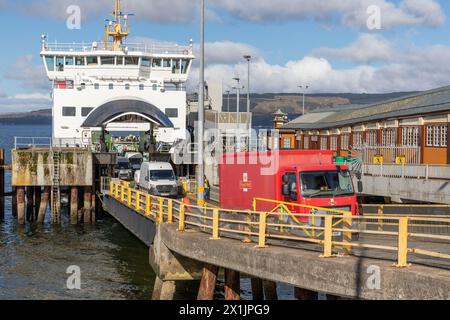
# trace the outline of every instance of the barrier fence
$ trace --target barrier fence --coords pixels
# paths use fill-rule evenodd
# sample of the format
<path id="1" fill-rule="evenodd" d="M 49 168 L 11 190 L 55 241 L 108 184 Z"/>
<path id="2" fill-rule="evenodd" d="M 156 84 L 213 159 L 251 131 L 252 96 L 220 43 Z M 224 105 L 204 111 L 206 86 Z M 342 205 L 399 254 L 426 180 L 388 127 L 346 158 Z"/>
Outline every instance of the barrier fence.
<path id="1" fill-rule="evenodd" d="M 387 259 L 394 259 L 397 267 L 408 267 L 411 255 L 446 261 L 450 260 L 448 227 L 450 223 L 450 217 L 422 217 L 377 215 L 353 216 L 346 211 L 299 205 L 305 209 L 311 210 L 311 214 L 295 214 L 289 211 L 289 205 L 285 203 L 275 203 L 272 211 L 262 212 L 254 210 L 230 210 L 192 205 L 178 200 L 153 196 L 145 192 L 134 189 L 126 182 L 113 180 L 110 184 L 109 195 L 136 212 L 154 220 L 159 223 L 177 224 L 180 232 L 190 229 L 210 234 L 212 240 L 220 240 L 221 237 L 239 240 L 245 243 L 256 243 L 256 248 L 266 248 L 269 244 L 298 248 L 305 244 L 313 244 L 315 250 L 320 250 L 324 258 L 353 254 L 358 255 L 361 250 L 372 250 L 389 253 Z M 444 234 L 435 230 L 447 230 Z M 267 201 L 264 199 L 255 199 L 255 201 Z"/>

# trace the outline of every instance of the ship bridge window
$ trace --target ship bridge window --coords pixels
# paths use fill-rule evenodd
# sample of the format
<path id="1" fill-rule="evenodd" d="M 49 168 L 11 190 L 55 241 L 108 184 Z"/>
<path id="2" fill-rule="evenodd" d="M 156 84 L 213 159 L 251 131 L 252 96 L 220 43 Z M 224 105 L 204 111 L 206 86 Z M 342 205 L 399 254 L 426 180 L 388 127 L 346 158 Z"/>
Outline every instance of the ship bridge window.
<path id="1" fill-rule="evenodd" d="M 94 109 L 95 108 L 83 107 L 81 111 L 82 113 L 82 117 L 87 117 Z"/>
<path id="2" fill-rule="evenodd" d="M 72 57 L 66 57 L 65 60 L 65 65 L 68 66 L 73 66 L 74 64 L 74 58 Z"/>
<path id="3" fill-rule="evenodd" d="M 109 84 L 109 89 L 112 90 L 114 89 L 114 84 L 112 83 Z"/>
<path id="4" fill-rule="evenodd" d="M 172 73 L 174 74 L 178 74 L 182 71 L 180 69 L 181 67 L 181 60 L 173 60 L 172 63 Z"/>
<path id="5" fill-rule="evenodd" d="M 125 65 L 138 65 L 139 63 L 139 57 L 125 57 Z"/>
<path id="6" fill-rule="evenodd" d="M 101 87 L 100 86 L 99 83 L 95 83 L 94 85 L 94 89 L 97 90 Z"/>
<path id="7" fill-rule="evenodd" d="M 76 115 L 76 108 L 74 107 L 63 107 L 62 112 L 63 112 L 63 116 L 66 117 L 75 117 Z"/>
<path id="8" fill-rule="evenodd" d="M 61 71 L 60 72 L 64 71 L 64 57 L 56 57 L 56 63 L 57 71 Z"/>
<path id="9" fill-rule="evenodd" d="M 181 62 L 181 73 L 183 74 L 187 74 L 190 63 L 190 60 L 186 59 L 182 59 Z"/>
<path id="10" fill-rule="evenodd" d="M 165 111 L 166 116 L 170 118 L 178 118 L 178 109 L 176 108 L 166 108 Z"/>
<path id="11" fill-rule="evenodd" d="M 160 68 L 162 65 L 162 59 L 153 59 L 152 67 L 153 66 L 155 68 Z"/>
<path id="12" fill-rule="evenodd" d="M 139 84 L 139 88 L 140 90 L 144 90 L 144 84 Z"/>
<path id="13" fill-rule="evenodd" d="M 109 57 L 101 57 L 101 64 L 104 65 L 114 65 L 115 63 L 115 57 L 111 57 L 113 56 Z"/>
<path id="14" fill-rule="evenodd" d="M 98 65 L 98 57 L 96 56 L 91 56 L 87 57 L 87 65 Z"/>
<path id="15" fill-rule="evenodd" d="M 146 67 L 150 67 L 151 65 L 151 60 L 148 58 L 142 58 L 141 65 L 141 66 Z"/>
<path id="16" fill-rule="evenodd" d="M 117 58 L 117 65 L 123 65 L 124 63 L 124 58 L 123 56 L 119 56 L 115 58 Z"/>
<path id="17" fill-rule="evenodd" d="M 125 84 L 125 90 L 130 90 L 130 84 Z"/>
<path id="18" fill-rule="evenodd" d="M 163 68 L 171 68 L 171 60 L 169 59 L 164 59 L 163 62 Z"/>
<path id="19" fill-rule="evenodd" d="M 52 56 L 47 56 L 46 55 L 45 60 L 47 66 L 47 70 L 50 71 L 54 71 L 55 69 L 55 58 Z"/>
<path id="20" fill-rule="evenodd" d="M 85 61 L 85 57 L 77 57 L 76 56 L 75 61 L 76 66 L 84 66 L 86 65 Z"/>

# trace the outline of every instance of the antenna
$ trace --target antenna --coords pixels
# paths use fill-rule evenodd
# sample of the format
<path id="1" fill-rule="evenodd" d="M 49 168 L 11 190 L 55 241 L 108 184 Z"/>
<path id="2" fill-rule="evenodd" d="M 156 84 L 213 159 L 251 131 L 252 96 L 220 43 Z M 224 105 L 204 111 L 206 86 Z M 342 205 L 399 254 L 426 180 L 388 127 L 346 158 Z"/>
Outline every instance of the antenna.
<path id="1" fill-rule="evenodd" d="M 110 20 L 106 20 L 107 24 L 105 26 L 105 49 L 109 48 L 108 42 L 109 38 L 112 38 L 112 51 L 119 51 L 124 49 L 123 45 L 123 41 L 129 34 L 129 29 L 128 25 L 129 17 L 135 14 L 124 14 L 122 11 L 122 5 L 121 0 L 115 0 L 113 11 L 113 21 Z M 124 23 L 121 22 L 123 18 Z"/>

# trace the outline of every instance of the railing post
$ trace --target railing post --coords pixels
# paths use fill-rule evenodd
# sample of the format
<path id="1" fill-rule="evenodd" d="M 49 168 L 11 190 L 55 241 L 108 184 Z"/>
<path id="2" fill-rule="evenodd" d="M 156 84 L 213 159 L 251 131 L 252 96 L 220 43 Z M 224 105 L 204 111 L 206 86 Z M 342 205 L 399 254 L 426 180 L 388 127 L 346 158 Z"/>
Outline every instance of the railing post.
<path id="1" fill-rule="evenodd" d="M 259 239 L 257 248 L 267 248 L 266 242 L 266 238 L 267 222 L 266 224 L 267 217 L 267 213 L 263 212 L 262 211 L 259 215 Z"/>
<path id="2" fill-rule="evenodd" d="M 378 221 L 379 226 L 378 227 L 378 231 L 383 231 L 384 229 L 384 221 L 383 217 L 384 213 L 384 206 L 380 205 L 378 209 L 378 214 L 379 218 Z"/>
<path id="3" fill-rule="evenodd" d="M 122 183 L 121 185 L 121 202 L 124 203 L 125 203 L 125 187 Z"/>
<path id="4" fill-rule="evenodd" d="M 399 268 L 403 268 L 411 266 L 409 265 L 407 259 L 408 261 L 408 229 L 409 219 L 408 217 L 404 217 L 399 219 L 398 242 L 398 260 L 396 265 L 395 266 Z"/>
<path id="5" fill-rule="evenodd" d="M 145 213 L 148 218 L 151 214 L 151 204 L 152 200 L 151 195 L 147 194 L 146 197 L 146 206 Z"/>
<path id="6" fill-rule="evenodd" d="M 163 211 L 164 207 L 163 209 L 164 200 L 163 198 L 159 198 L 159 207 L 158 214 L 157 223 L 162 223 L 163 221 Z"/>
<path id="7" fill-rule="evenodd" d="M 255 197 L 253 200 L 253 211 L 257 211 L 257 201 Z"/>
<path id="8" fill-rule="evenodd" d="M 352 252 L 352 244 L 351 246 L 353 232 L 352 231 L 352 227 L 353 221 L 351 212 L 346 212 L 344 213 L 343 222 L 343 229 L 345 230 L 343 233 L 343 240 L 344 244 L 343 248 L 345 256 L 346 255 L 350 255 Z"/>
<path id="9" fill-rule="evenodd" d="M 119 184 L 117 183 L 115 183 L 115 187 L 116 191 L 115 189 L 116 195 L 116 199 L 119 199 L 119 195 L 120 191 Z"/>
<path id="10" fill-rule="evenodd" d="M 320 256 L 323 258 L 328 258 L 333 256 L 332 253 L 332 230 L 333 218 L 334 217 L 326 215 L 328 216 L 325 216 L 325 221 L 324 242 L 324 250 L 323 255 Z"/>
<path id="11" fill-rule="evenodd" d="M 132 189 L 129 187 L 127 187 L 128 193 L 128 206 L 131 207 L 132 205 Z"/>
<path id="12" fill-rule="evenodd" d="M 252 242 L 251 237 L 252 228 L 251 223 L 252 214 L 253 213 L 249 212 L 248 213 L 246 216 L 246 220 L 245 231 L 247 234 L 246 233 L 245 238 L 242 242 L 245 243 L 250 243 Z"/>
<path id="13" fill-rule="evenodd" d="M 185 231 L 185 206 L 183 203 L 180 207 L 179 220 L 179 226 L 178 231 L 182 232 Z"/>
<path id="14" fill-rule="evenodd" d="M 219 209 L 214 209 L 213 212 L 213 232 L 211 240 L 220 240 L 219 230 L 220 226 L 219 213 Z"/>
<path id="15" fill-rule="evenodd" d="M 114 184 L 111 180 L 110 185 L 110 195 L 113 196 L 114 192 Z"/>
<path id="16" fill-rule="evenodd" d="M 167 222 L 168 224 L 172 224 L 173 222 L 173 201 L 174 200 L 170 199 L 168 201 L 168 209 Z"/>
<path id="17" fill-rule="evenodd" d="M 135 207 L 136 211 L 140 213 L 140 202 L 141 194 L 140 192 L 136 192 L 135 198 L 136 196 L 135 203 Z"/>
<path id="18" fill-rule="evenodd" d="M 426 165 L 426 175 L 425 179 L 428 180 L 429 178 L 429 165 Z"/>

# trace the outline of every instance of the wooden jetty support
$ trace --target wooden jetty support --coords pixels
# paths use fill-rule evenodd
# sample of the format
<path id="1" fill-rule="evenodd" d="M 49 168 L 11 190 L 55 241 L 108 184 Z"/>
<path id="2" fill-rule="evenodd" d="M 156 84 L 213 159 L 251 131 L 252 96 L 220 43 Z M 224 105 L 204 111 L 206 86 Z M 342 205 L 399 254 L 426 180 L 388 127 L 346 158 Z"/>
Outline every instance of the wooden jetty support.
<path id="1" fill-rule="evenodd" d="M 12 162 L 11 167 L 12 173 L 13 203 L 13 214 L 17 213 L 18 224 L 33 223 L 43 223 L 50 206 L 52 224 L 60 224 L 62 211 L 61 196 L 63 192 L 69 193 L 69 220 L 72 225 L 83 223 L 88 224 L 95 223 L 97 216 L 96 210 L 101 209 L 96 198 L 100 187 L 101 173 L 106 172 L 110 178 L 117 161 L 117 155 L 106 153 L 94 153 L 87 149 L 81 148 L 49 148 L 12 149 Z M 4 168 L 0 153 L 0 179 Z M 0 203 L 3 198 L 4 192 L 0 191 Z M 2 210 L 0 210 L 0 219 L 2 216 Z"/>

